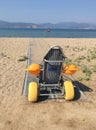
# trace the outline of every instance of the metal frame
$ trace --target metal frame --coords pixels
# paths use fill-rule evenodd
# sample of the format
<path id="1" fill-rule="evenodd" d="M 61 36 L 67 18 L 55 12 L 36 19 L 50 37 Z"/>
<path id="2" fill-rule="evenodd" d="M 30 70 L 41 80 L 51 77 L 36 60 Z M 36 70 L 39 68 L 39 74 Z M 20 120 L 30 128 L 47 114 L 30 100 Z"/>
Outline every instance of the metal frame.
<path id="1" fill-rule="evenodd" d="M 61 77 L 61 73 L 62 65 L 64 61 L 65 56 L 64 55 L 61 47 L 59 46 L 52 46 L 44 57 L 43 62 L 43 68 L 41 68 L 43 75 L 42 73 L 43 82 L 40 83 L 40 81 L 38 85 L 39 85 L 39 96 L 51 96 L 49 95 L 56 96 L 60 96 L 64 95 L 64 90 L 61 86 L 61 81 L 60 83 Z M 60 67 L 61 65 L 59 72 L 60 73 L 59 78 L 57 83 L 45 83 L 45 80 L 46 76 L 45 78 L 46 73 L 47 73 L 45 69 L 47 67 L 45 67 L 47 63 L 53 63 L 55 67 L 56 63 L 59 64 L 57 63 L 61 64 Z M 51 51 L 53 50 L 51 49 L 55 50 L 56 49 L 57 51 L 57 48 L 60 52 L 62 56 L 62 60 L 60 59 L 61 60 L 56 60 L 58 59 L 53 60 L 54 58 L 50 60 L 50 58 L 48 59 L 49 58 L 46 59 L 47 56 L 50 52 Z M 45 93 L 42 93 L 42 90 L 45 90 Z M 50 81 L 52 78 L 51 76 Z M 48 92 L 50 93 L 47 93 Z"/>

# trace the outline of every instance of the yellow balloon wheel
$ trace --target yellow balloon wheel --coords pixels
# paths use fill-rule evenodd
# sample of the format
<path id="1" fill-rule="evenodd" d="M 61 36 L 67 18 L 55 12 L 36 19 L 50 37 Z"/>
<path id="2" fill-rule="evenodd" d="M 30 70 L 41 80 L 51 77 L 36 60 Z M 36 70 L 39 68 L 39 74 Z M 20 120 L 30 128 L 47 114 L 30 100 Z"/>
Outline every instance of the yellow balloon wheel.
<path id="1" fill-rule="evenodd" d="M 65 96 L 64 94 L 65 100 L 73 100 L 74 98 L 75 92 L 74 91 L 74 87 L 71 81 L 65 81 L 63 84 L 64 90 Z"/>
<path id="2" fill-rule="evenodd" d="M 38 86 L 36 82 L 31 82 L 30 84 L 29 82 L 28 93 L 28 101 L 35 102 L 38 100 Z"/>

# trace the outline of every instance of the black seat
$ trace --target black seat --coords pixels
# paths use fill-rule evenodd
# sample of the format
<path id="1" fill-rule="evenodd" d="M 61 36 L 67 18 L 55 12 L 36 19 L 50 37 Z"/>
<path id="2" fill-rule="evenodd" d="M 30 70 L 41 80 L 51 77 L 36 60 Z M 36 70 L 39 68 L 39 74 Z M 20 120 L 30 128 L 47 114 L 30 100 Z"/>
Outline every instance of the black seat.
<path id="1" fill-rule="evenodd" d="M 61 73 L 62 65 L 63 62 L 65 57 L 64 56 L 63 52 L 62 51 L 61 47 L 57 46 L 55 46 L 51 48 L 45 56 L 44 59 L 44 65 L 43 78 L 43 82 L 45 82 L 45 84 L 57 84 L 59 82 Z"/>

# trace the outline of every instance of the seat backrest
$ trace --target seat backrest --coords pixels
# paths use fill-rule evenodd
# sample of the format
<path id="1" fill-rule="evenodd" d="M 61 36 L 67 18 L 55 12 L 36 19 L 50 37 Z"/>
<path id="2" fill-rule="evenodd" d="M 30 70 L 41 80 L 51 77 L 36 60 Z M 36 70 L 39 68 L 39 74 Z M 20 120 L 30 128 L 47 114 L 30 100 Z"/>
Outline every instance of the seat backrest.
<path id="1" fill-rule="evenodd" d="M 50 49 L 46 55 L 45 54 L 44 61 L 44 66 L 43 77 L 43 81 L 47 84 L 57 84 L 59 82 L 61 73 L 62 66 L 63 60 L 64 62 L 64 57 L 65 57 L 62 51 L 61 47 L 57 46 L 55 46 L 51 48 Z"/>

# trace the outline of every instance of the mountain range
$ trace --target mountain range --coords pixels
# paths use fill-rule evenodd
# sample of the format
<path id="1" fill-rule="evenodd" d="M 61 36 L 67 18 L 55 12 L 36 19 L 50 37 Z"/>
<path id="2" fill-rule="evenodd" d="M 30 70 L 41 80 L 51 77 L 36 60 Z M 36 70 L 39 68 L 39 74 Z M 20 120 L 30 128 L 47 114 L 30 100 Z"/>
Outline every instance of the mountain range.
<path id="1" fill-rule="evenodd" d="M 43 23 L 39 24 L 31 23 L 15 22 L 12 22 L 0 21 L 0 28 L 27 28 L 40 29 L 44 29 L 48 28 L 53 29 L 96 29 L 96 24 L 87 23 L 83 23 L 71 22 L 62 22 L 54 24 L 52 23 Z"/>

